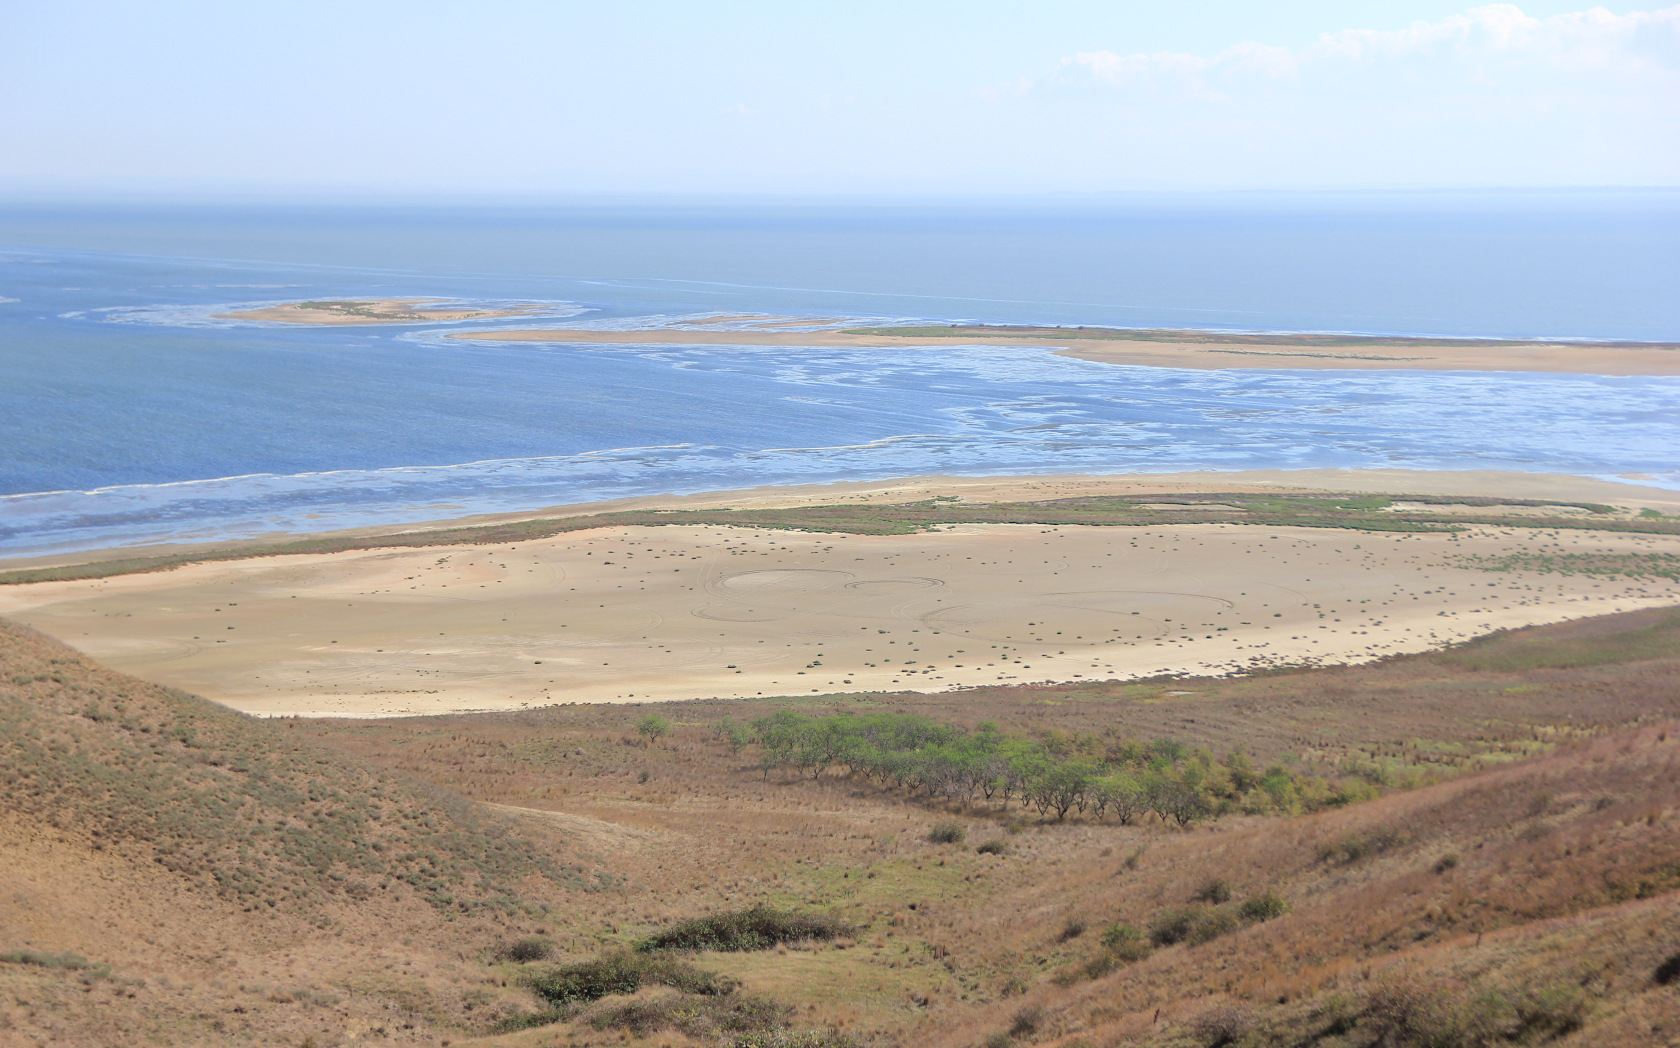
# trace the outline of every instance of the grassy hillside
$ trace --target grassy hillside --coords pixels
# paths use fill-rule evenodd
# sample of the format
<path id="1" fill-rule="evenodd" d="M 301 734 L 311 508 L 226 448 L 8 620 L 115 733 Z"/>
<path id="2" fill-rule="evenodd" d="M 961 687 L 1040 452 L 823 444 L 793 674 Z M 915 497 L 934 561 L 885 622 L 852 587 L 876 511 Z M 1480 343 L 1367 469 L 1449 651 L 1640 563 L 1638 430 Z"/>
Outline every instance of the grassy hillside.
<path id="1" fill-rule="evenodd" d="M 607 707 L 387 721 L 258 721 L 110 672 L 29 631 L 0 625 L 0 899 L 0 1044 L 396 1044 L 748 1046 L 1326 1046 L 1654 1045 L 1680 1034 L 1680 611 L 1636 612 L 1493 636 L 1457 648 L 1355 668 L 1280 671 L 1252 677 Z M 800 765 L 768 727 L 814 731 L 846 711 L 849 738 L 925 723 L 943 761 L 963 761 L 992 736 L 1044 768 L 1086 761 L 1108 773 L 1199 782 L 1212 802 L 1186 822 L 1142 811 L 1038 810 L 1013 794 L 934 790 L 880 771 L 880 761 L 922 752 L 903 739 L 869 760 Z M 1272 767 L 1353 787 L 1298 804 L 1226 787 Z"/>
<path id="2" fill-rule="evenodd" d="M 365 951 L 384 952 L 400 938 L 419 978 L 404 991 L 349 1010 L 412 1029 L 477 1025 L 442 963 L 467 944 L 498 941 L 525 924 L 546 921 L 572 897 L 614 890 L 619 878 L 559 840 L 515 831 L 506 819 L 432 785 L 347 758 L 303 737 L 289 721 L 257 721 L 190 696 L 115 674 L 31 631 L 0 622 L 0 782 L 7 800 L 0 817 L 0 897 L 0 979 L 14 1004 L 0 1004 L 0 1044 L 13 1031 L 54 1031 L 53 1043 L 129 1043 L 106 1028 L 114 1020 L 137 1042 L 166 1032 L 171 1043 L 270 1040 L 271 1029 L 343 1033 L 344 1019 L 323 1001 L 344 1002 L 372 969 Z M 228 972 L 230 965 L 251 980 L 240 986 Z"/>
<path id="3" fill-rule="evenodd" d="M 554 942 L 565 964 L 591 964 L 702 915 L 767 905 L 826 915 L 856 927 L 855 936 L 754 952 L 697 952 L 691 962 L 791 1005 L 806 1021 L 873 1044 L 1338 1045 L 1651 1044 L 1680 1029 L 1680 1003 L 1657 974 L 1680 944 L 1680 614 L 1641 612 L 1493 636 L 1460 648 L 1357 668 L 1287 671 L 1244 680 L 1191 680 L 632 707 L 564 707 L 522 714 L 306 725 L 321 741 L 611 841 L 640 871 L 599 926 L 563 929 Z M 1230 812 L 1180 828 L 1173 819 L 1070 813 L 1064 820 L 994 798 L 963 802 L 884 784 L 838 764 L 818 774 L 786 764 L 764 770 L 763 748 L 724 727 L 777 711 L 892 710 L 974 728 L 986 720 L 1072 753 L 1137 737 L 1172 737 L 1190 746 L 1246 745 L 1255 762 L 1364 778 L 1379 797 L 1299 816 Z M 564 1044 L 668 1043 L 687 1035 L 659 1015 L 680 1012 L 690 998 L 645 986 L 633 996 L 551 1010 L 533 1000 L 530 1022 L 559 1023 Z M 552 970 L 544 963 L 501 965 L 514 984 Z M 670 722 L 668 735 L 636 730 L 650 714 Z"/>

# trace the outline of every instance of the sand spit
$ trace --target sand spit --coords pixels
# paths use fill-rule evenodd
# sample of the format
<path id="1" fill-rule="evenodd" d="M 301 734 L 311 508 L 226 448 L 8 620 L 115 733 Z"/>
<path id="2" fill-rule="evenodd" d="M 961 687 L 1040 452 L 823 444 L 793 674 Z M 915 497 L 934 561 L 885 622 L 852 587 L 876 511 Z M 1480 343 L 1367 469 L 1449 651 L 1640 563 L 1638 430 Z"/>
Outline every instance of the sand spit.
<path id="1" fill-rule="evenodd" d="M 1680 602 L 1680 584 L 1670 580 L 1477 570 L 1461 558 L 1523 552 L 1680 553 L 1680 537 L 1482 527 L 1452 535 L 1202 524 L 1128 528 L 965 525 L 925 534 L 876 537 L 707 526 L 606 528 L 513 545 L 365 551 L 192 565 L 164 573 L 7 587 L 0 594 L 0 613 L 48 633 L 117 668 L 258 714 L 399 715 L 533 707 L 548 704 L 915 689 L 1229 671 L 1283 663 L 1356 662 L 1435 647 L 1492 630 Z"/>
<path id="2" fill-rule="evenodd" d="M 543 307 L 534 305 L 489 309 L 473 309 L 441 304 L 448 300 L 430 299 L 386 299 L 382 300 L 330 300 L 298 302 L 219 314 L 215 318 L 326 326 L 430 323 L 517 317 L 539 312 Z"/>
<path id="3" fill-rule="evenodd" d="M 1003 345 L 1054 349 L 1058 355 L 1111 364 L 1199 369 L 1307 369 L 1509 371 L 1619 375 L 1680 375 L 1680 346 L 1666 344 L 1368 339 L 1345 343 L 1313 337 L 1223 335 L 1205 332 L 1162 332 L 1160 340 L 1133 337 L 1095 338 L 1088 329 L 1033 329 L 1019 334 L 999 328 L 965 330 L 959 335 L 895 335 L 854 330 L 791 330 L 799 318 L 768 318 L 746 330 L 721 331 L 701 323 L 642 330 L 548 329 L 455 332 L 449 338 L 494 341 L 618 344 L 753 345 L 873 348 L 924 346 Z"/>

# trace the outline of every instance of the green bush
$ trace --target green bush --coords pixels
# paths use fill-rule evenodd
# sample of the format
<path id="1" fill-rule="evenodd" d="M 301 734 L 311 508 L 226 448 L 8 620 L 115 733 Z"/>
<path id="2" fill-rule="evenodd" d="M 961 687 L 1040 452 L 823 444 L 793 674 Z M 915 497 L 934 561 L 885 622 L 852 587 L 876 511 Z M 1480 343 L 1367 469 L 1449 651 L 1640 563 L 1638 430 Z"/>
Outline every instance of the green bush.
<path id="1" fill-rule="evenodd" d="M 948 821 L 942 821 L 934 825 L 930 830 L 927 836 L 928 840 L 934 843 L 949 844 L 962 843 L 966 838 L 966 829 L 959 823 Z"/>
<path id="2" fill-rule="evenodd" d="M 1105 929 L 1101 937 L 1102 944 L 1118 959 L 1127 962 L 1134 962 L 1146 958 L 1152 951 L 1150 940 L 1138 929 L 1130 925 L 1116 923 Z"/>
<path id="3" fill-rule="evenodd" d="M 1206 942 L 1235 930 L 1239 923 L 1235 914 L 1228 908 L 1214 908 L 1205 910 L 1198 914 L 1190 928 L 1188 938 L 1191 944 L 1200 944 Z"/>
<path id="4" fill-rule="evenodd" d="M 636 949 L 643 952 L 670 949 L 729 951 L 747 951 L 767 949 L 782 943 L 815 940 L 827 940 L 854 935 L 857 929 L 847 921 L 827 915 L 799 913 L 758 905 L 746 910 L 726 912 L 685 921 L 656 933 L 637 944 Z"/>
<path id="5" fill-rule="evenodd" d="M 1272 890 L 1268 890 L 1245 899 L 1239 909 L 1240 916 L 1246 921 L 1257 922 L 1269 920 L 1280 916 L 1289 911 L 1289 904 Z"/>
<path id="6" fill-rule="evenodd" d="M 1199 915 L 1199 910 L 1179 907 L 1166 909 L 1157 913 L 1150 923 L 1149 936 L 1152 943 L 1157 946 L 1170 946 L 1188 939 Z"/>
<path id="7" fill-rule="evenodd" d="M 534 991 L 552 1004 L 561 1005 L 577 1002 L 589 1002 L 605 996 L 634 994 L 642 985 L 666 985 L 687 993 L 710 996 L 731 994 L 738 984 L 732 979 L 702 970 L 668 957 L 638 955 L 627 952 L 619 952 L 577 964 L 557 967 L 529 978 L 529 984 Z"/>
<path id="8" fill-rule="evenodd" d="M 999 839 L 993 839 L 976 846 L 976 852 L 982 854 L 992 854 L 1002 856 L 1009 854 L 1010 848 L 1007 842 Z"/>

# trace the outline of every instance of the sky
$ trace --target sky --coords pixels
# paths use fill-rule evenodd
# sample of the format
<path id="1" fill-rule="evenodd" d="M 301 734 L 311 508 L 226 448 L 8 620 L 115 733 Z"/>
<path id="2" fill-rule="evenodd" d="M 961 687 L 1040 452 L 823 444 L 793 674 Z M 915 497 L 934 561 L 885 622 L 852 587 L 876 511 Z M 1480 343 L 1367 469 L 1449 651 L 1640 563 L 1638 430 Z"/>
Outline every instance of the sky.
<path id="1" fill-rule="evenodd" d="M 1081 193 L 1145 190 L 1680 186 L 1680 7 L 1542 1 L 1474 6 L 1427 0 L 1139 0 L 751 2 L 465 2 L 0 0 L 0 191 L 29 194 L 547 197 L 575 195 L 944 195 Z"/>

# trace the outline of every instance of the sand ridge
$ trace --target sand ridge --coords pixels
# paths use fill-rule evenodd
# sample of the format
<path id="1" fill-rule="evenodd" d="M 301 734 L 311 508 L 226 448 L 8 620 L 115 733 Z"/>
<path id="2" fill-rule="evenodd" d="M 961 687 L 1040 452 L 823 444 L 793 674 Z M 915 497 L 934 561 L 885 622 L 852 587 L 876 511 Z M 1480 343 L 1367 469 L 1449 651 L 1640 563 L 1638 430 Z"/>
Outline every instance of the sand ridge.
<path id="1" fill-rule="evenodd" d="M 915 535 L 849 536 L 700 525 L 601 529 L 512 545 L 364 551 L 192 565 L 166 573 L 10 587 L 0 593 L 0 613 L 46 632 L 117 668 L 259 714 L 394 715 L 596 702 L 898 690 L 1230 671 L 1283 663 L 1360 661 L 1438 646 L 1486 631 L 1680 602 L 1680 585 L 1667 580 L 1477 571 L 1458 558 L 1513 552 L 1680 552 L 1680 538 L 1482 526 L 1454 535 L 1204 524 L 1142 527 L 963 525 Z"/>

